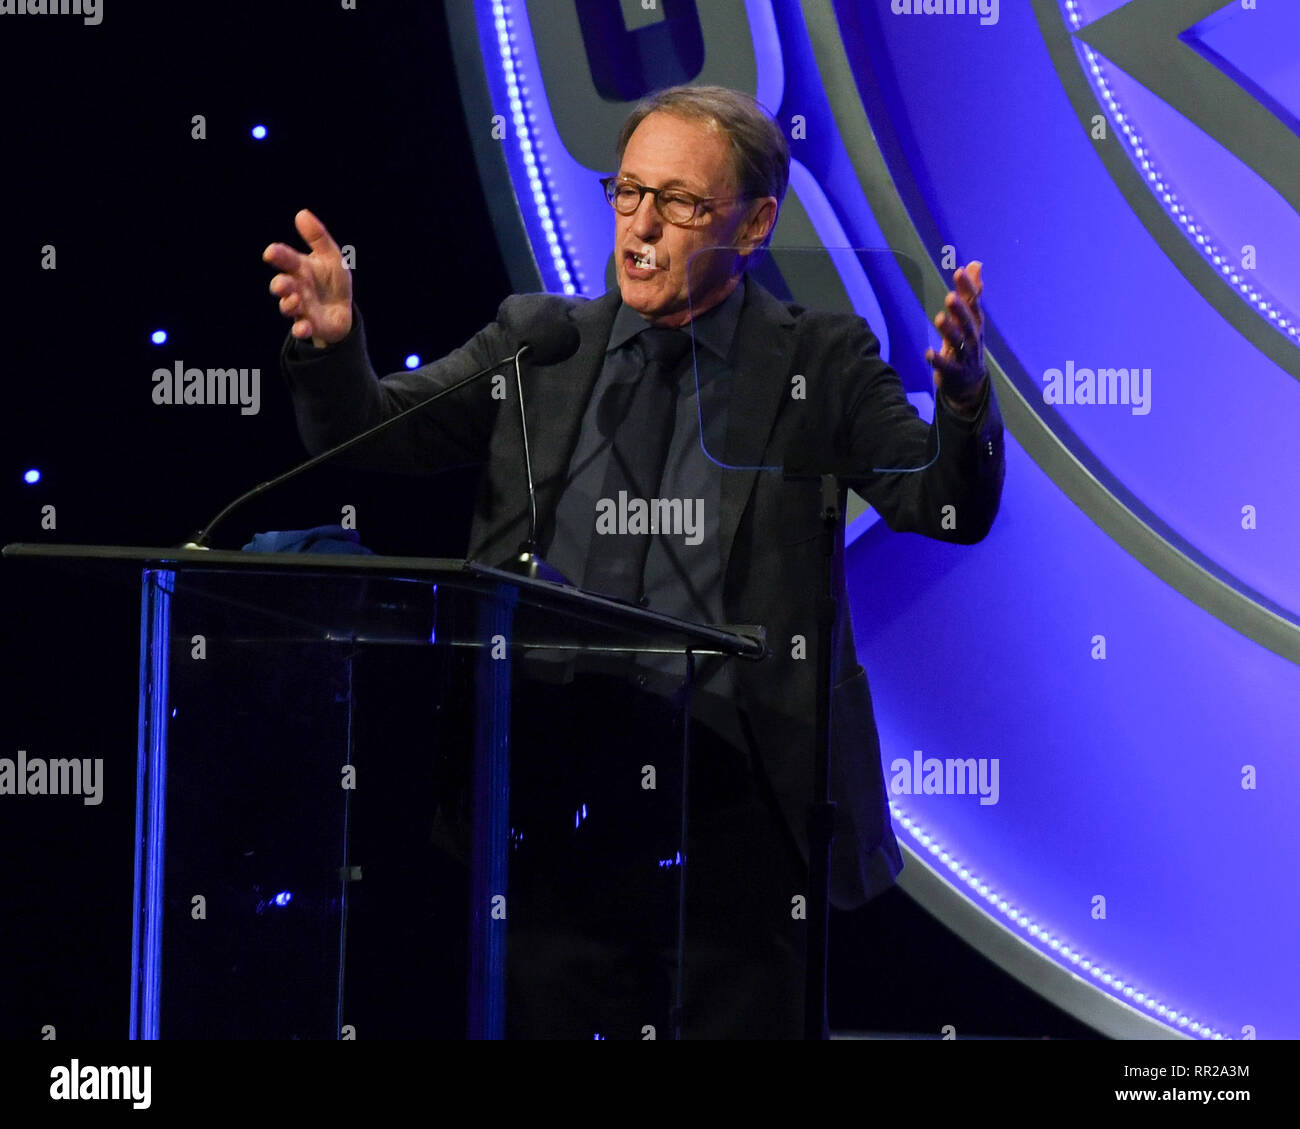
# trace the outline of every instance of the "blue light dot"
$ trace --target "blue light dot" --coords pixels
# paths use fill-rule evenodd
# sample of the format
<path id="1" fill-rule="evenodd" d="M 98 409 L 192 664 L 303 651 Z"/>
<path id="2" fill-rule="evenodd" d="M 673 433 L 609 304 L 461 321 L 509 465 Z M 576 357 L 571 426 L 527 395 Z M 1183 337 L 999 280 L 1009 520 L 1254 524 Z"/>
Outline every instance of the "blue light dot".
<path id="1" fill-rule="evenodd" d="M 259 124 L 253 127 L 251 131 L 251 134 L 254 139 L 261 140 L 266 138 L 268 132 L 265 126 Z"/>
<path id="2" fill-rule="evenodd" d="M 413 353 L 406 357 L 404 362 L 406 369 L 414 369 L 420 366 L 421 362 L 419 355 Z"/>
<path id="3" fill-rule="evenodd" d="M 165 330 L 159 329 L 152 332 L 150 339 L 153 344 L 158 345 L 164 345 L 168 339 L 168 335 Z"/>
<path id="4" fill-rule="evenodd" d="M 274 905 L 282 907 L 288 905 L 292 899 L 292 893 L 288 891 L 281 891 L 272 898 Z"/>
<path id="5" fill-rule="evenodd" d="M 31 468 L 26 471 L 23 476 L 24 482 L 30 485 L 35 484 L 41 480 L 41 473 L 39 469 Z"/>

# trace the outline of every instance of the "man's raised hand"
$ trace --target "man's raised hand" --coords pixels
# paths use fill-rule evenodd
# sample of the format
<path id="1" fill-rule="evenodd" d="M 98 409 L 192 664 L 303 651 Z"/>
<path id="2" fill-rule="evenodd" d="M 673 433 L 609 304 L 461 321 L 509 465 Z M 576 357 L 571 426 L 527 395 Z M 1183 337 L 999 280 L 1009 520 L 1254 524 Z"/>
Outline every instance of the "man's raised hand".
<path id="1" fill-rule="evenodd" d="M 352 325 L 352 289 L 349 269 L 344 265 L 340 249 L 315 214 L 305 209 L 296 214 L 295 225 L 300 236 L 311 248 L 311 254 L 304 254 L 284 244 L 272 243 L 263 253 L 262 259 L 280 271 L 270 282 L 270 292 L 279 298 L 279 312 L 292 320 L 291 335 L 301 340 L 310 337 L 314 345 L 321 347 L 338 342 L 348 335 Z"/>
<path id="2" fill-rule="evenodd" d="M 942 351 L 927 350 L 926 359 L 932 365 L 934 381 L 949 403 L 968 415 L 972 415 L 982 396 L 987 378 L 984 355 L 984 317 L 980 301 L 983 291 L 982 262 L 974 261 L 964 268 L 958 268 L 954 275 L 954 289 L 945 296 L 945 309 L 935 317 L 935 324 L 943 340 Z"/>

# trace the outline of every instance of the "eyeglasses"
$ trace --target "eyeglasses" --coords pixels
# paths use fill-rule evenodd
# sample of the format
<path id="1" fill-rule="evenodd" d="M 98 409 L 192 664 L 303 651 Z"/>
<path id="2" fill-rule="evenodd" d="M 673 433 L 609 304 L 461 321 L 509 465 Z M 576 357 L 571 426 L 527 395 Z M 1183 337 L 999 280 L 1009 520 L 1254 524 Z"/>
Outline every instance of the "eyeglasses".
<path id="1" fill-rule="evenodd" d="M 611 176 L 599 180 L 611 206 L 622 215 L 631 215 L 639 209 L 645 194 L 652 194 L 657 212 L 665 221 L 676 226 L 688 226 L 708 210 L 707 205 L 732 200 L 743 200 L 759 198 L 758 193 L 735 196 L 701 197 L 677 188 L 655 189 L 628 179 Z"/>

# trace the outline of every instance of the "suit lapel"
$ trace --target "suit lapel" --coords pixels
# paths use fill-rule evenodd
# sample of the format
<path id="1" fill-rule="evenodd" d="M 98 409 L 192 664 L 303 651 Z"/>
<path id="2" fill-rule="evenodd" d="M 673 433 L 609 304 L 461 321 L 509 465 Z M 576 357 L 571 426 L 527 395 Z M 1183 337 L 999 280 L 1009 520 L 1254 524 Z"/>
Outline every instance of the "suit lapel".
<path id="1" fill-rule="evenodd" d="M 601 369 L 613 322 L 621 300 L 618 290 L 613 289 L 600 297 L 574 306 L 568 315 L 580 334 L 579 348 L 573 357 L 541 373 L 535 381 L 525 384 L 525 403 L 535 482 L 537 488 L 539 529 L 544 530 L 552 520 L 572 454 L 577 444 L 581 423 Z"/>
<path id="2" fill-rule="evenodd" d="M 788 328 L 795 321 L 787 309 L 752 278 L 747 278 L 745 303 L 739 321 L 733 353 L 732 388 L 729 401 L 725 461 L 730 468 L 752 468 L 760 466 L 780 406 L 789 392 L 788 376 L 795 346 L 794 335 Z M 733 543 L 742 514 L 746 508 L 758 474 L 776 472 L 750 469 L 723 469 L 721 488 L 720 538 L 724 564 L 731 559 Z"/>

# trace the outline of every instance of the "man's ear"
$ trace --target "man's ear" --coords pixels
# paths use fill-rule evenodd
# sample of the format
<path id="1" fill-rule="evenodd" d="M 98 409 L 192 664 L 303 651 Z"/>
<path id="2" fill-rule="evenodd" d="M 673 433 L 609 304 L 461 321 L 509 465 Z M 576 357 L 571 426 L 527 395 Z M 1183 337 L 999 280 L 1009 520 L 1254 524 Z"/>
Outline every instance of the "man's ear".
<path id="1" fill-rule="evenodd" d="M 737 244 L 748 254 L 759 249 L 776 223 L 778 208 L 778 203 L 775 197 L 766 197 L 753 203 L 751 215 Z"/>

